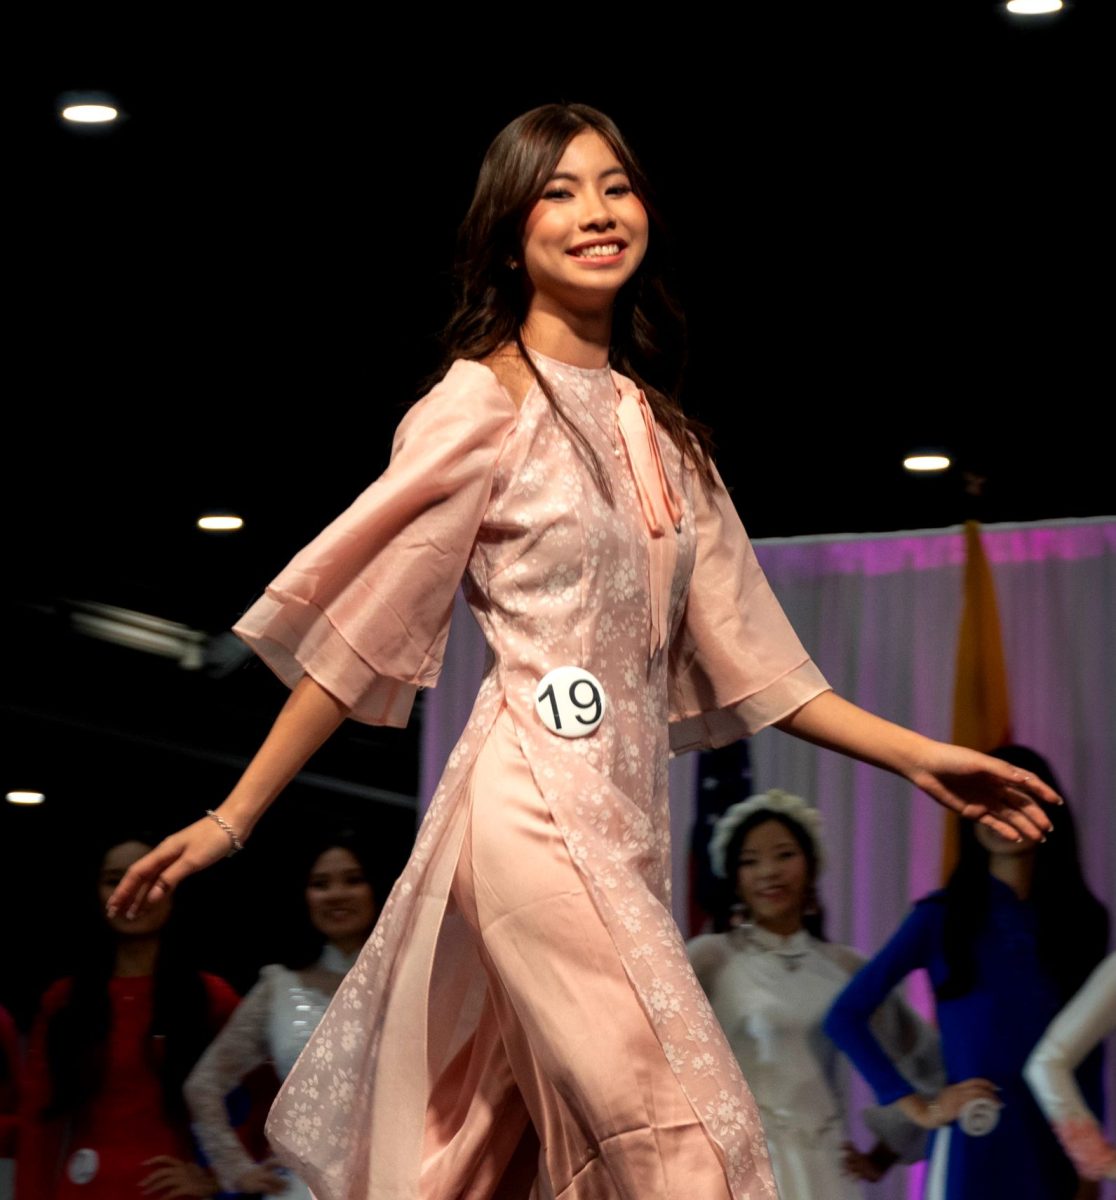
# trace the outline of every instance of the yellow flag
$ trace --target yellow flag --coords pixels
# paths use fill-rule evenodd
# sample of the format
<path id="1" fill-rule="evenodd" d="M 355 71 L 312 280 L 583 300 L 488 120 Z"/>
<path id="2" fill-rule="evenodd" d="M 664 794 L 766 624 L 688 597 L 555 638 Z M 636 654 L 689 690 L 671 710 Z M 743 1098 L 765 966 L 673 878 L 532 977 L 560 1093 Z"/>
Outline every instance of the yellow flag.
<path id="1" fill-rule="evenodd" d="M 1011 722 L 1007 678 L 994 580 L 983 546 L 978 521 L 967 521 L 965 525 L 966 558 L 963 603 L 956 661 L 952 737 L 957 744 L 985 752 L 1011 741 Z M 959 818 L 951 815 L 947 817 L 943 856 L 943 878 L 947 878 L 957 859 Z"/>

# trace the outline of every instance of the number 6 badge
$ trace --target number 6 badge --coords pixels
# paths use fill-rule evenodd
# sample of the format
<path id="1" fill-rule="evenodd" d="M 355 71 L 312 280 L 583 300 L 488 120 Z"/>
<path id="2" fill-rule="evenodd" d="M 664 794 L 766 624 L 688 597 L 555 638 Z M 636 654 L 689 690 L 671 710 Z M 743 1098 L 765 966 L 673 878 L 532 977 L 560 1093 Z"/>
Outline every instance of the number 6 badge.
<path id="1" fill-rule="evenodd" d="M 536 711 L 547 728 L 561 737 L 572 738 L 584 737 L 594 732 L 600 724 L 605 712 L 605 694 L 601 684 L 589 671 L 573 666 L 563 666 L 548 672 L 537 685 L 535 696 Z"/>

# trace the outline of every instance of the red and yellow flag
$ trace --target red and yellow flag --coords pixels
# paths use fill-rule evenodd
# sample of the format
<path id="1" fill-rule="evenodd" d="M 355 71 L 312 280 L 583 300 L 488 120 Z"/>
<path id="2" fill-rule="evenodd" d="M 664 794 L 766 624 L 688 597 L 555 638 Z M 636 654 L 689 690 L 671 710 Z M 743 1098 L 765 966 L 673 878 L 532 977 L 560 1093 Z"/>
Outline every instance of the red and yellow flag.
<path id="1" fill-rule="evenodd" d="M 964 528 L 966 555 L 963 602 L 956 660 L 952 736 L 955 743 L 984 752 L 1011 741 L 1011 721 L 1007 677 L 994 579 L 983 546 L 978 521 L 967 521 Z M 959 818 L 949 814 L 943 848 L 943 877 L 947 878 L 957 859 Z"/>

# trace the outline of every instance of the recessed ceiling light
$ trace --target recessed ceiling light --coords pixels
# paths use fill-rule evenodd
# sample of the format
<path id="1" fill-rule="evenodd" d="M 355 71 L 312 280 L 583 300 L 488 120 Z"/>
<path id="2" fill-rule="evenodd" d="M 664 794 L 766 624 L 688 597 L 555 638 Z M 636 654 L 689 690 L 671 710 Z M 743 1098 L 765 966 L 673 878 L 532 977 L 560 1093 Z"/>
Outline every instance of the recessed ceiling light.
<path id="1" fill-rule="evenodd" d="M 1008 0 L 1006 7 L 1009 12 L 1022 15 L 1030 15 L 1050 13 L 1063 9 L 1063 0 Z"/>
<path id="2" fill-rule="evenodd" d="M 61 111 L 61 115 L 65 120 L 80 124 L 102 124 L 114 121 L 119 115 L 119 110 L 109 104 L 95 103 L 79 103 L 66 105 Z"/>
<path id="3" fill-rule="evenodd" d="M 910 472 L 931 473 L 944 471 L 951 466 L 951 460 L 946 454 L 920 452 L 907 455 L 903 461 L 903 466 Z"/>
<path id="4" fill-rule="evenodd" d="M 45 800 L 45 794 L 37 791 L 9 791 L 5 796 L 8 803 L 20 805 L 35 805 L 42 804 Z"/>
<path id="5" fill-rule="evenodd" d="M 231 514 L 209 514 L 199 518 L 197 522 L 198 529 L 209 531 L 229 531 L 242 529 L 244 523 L 241 517 Z"/>

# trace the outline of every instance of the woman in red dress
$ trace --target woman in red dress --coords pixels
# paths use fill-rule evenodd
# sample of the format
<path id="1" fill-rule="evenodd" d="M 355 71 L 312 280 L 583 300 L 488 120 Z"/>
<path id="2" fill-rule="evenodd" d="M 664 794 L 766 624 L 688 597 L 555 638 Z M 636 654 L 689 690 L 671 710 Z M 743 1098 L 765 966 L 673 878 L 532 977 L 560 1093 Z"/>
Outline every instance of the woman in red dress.
<path id="1" fill-rule="evenodd" d="M 169 896 L 149 906 L 136 921 L 103 917 L 86 944 L 84 960 L 73 976 L 57 981 L 45 993 L 32 1032 L 21 1100 L 21 1134 L 16 1167 L 17 1200 L 132 1200 L 144 1196 L 210 1196 L 217 1191 L 212 1173 L 196 1165 L 180 1086 L 194 1062 L 237 1005 L 238 995 L 224 980 L 196 971 L 175 945 Z M 154 841 L 131 839 L 111 846 L 99 862 L 97 885 L 101 908 L 130 865 L 149 852 Z"/>

